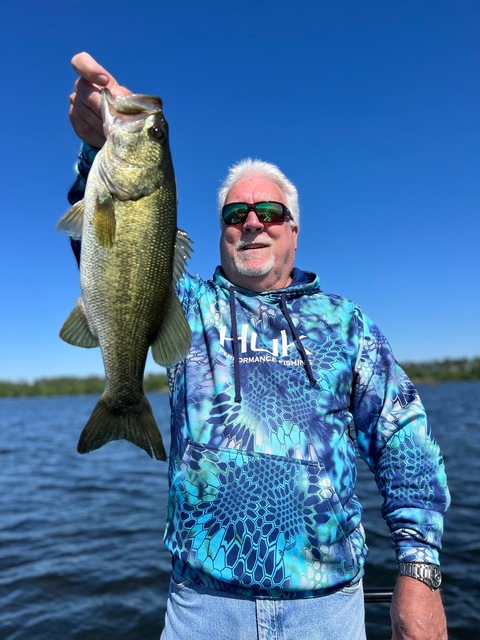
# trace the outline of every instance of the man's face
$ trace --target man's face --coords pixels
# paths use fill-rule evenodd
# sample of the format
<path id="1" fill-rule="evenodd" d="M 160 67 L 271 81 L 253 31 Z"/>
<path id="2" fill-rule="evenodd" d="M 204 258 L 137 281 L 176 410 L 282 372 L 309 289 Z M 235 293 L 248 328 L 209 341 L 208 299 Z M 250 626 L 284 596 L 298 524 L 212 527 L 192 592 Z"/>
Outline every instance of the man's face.
<path id="1" fill-rule="evenodd" d="M 290 283 L 297 243 L 298 227 L 292 227 L 288 219 L 279 224 L 265 224 L 260 222 L 255 212 L 251 209 L 244 223 L 233 225 L 222 224 L 220 243 L 221 264 L 226 277 L 234 284 L 258 292 L 284 288 Z M 275 201 L 286 204 L 285 196 L 279 187 L 268 178 L 252 175 L 241 179 L 232 187 L 227 196 L 225 204 L 236 202 L 251 204 L 263 201 Z"/>

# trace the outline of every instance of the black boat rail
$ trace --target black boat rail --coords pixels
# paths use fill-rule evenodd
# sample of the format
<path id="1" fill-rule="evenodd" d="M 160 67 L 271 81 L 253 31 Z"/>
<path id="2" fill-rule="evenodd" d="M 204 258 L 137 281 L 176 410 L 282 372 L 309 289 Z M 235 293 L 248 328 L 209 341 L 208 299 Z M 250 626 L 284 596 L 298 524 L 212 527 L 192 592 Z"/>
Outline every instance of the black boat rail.
<path id="1" fill-rule="evenodd" d="M 364 588 L 364 603 L 390 603 L 393 595 L 393 589 L 389 588 Z"/>

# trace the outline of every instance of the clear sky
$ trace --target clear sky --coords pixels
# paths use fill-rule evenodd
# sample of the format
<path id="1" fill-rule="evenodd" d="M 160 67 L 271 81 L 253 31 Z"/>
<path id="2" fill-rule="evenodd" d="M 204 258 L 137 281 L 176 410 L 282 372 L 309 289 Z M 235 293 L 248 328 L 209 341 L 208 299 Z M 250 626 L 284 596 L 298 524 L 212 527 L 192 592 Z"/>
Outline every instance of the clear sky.
<path id="1" fill-rule="evenodd" d="M 249 155 L 276 163 L 298 186 L 302 217 L 297 266 L 320 273 L 323 289 L 355 300 L 385 332 L 399 361 L 480 356 L 479 320 L 480 200 L 479 186 L 480 152 L 480 3 L 476 0 L 202 0 L 15 0 L 4 5 L 0 22 L 2 182 L 0 252 L 2 296 L 0 343 L 0 380 L 15 380 L 64 375 L 103 374 L 100 351 L 69 346 L 57 336 L 79 293 L 79 275 L 66 237 L 55 231 L 56 222 L 68 208 L 66 193 L 74 178 L 74 164 L 80 144 L 67 121 L 68 97 L 75 78 L 69 59 L 83 49 L 98 59 L 119 81 L 137 92 L 161 95 L 169 124 L 179 195 L 179 224 L 195 242 L 188 270 L 210 277 L 218 260 L 216 191 L 230 164 Z M 158 371 L 150 358 L 146 370 Z"/>

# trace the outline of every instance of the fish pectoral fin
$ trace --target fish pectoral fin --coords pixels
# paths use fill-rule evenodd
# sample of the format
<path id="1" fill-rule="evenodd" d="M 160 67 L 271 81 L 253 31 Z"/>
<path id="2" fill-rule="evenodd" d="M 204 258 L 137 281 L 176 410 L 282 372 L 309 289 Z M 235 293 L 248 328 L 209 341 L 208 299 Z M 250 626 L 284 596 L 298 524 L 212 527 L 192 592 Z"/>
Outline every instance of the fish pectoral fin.
<path id="1" fill-rule="evenodd" d="M 73 205 L 59 221 L 56 227 L 58 231 L 63 232 L 75 239 L 81 239 L 82 235 L 84 214 L 84 201 L 82 200 Z"/>
<path id="2" fill-rule="evenodd" d="M 191 344 L 191 330 L 185 317 L 184 311 L 176 295 L 172 293 L 168 310 L 164 321 L 158 334 L 151 345 L 152 355 L 156 363 L 162 366 L 168 367 L 184 359 L 189 351 Z"/>
<path id="3" fill-rule="evenodd" d="M 176 239 L 174 251 L 173 272 L 173 279 L 172 286 L 174 289 L 185 272 L 187 260 L 192 252 L 192 241 L 188 236 L 186 232 L 179 229 L 177 229 Z"/>
<path id="4" fill-rule="evenodd" d="M 60 331 L 60 338 L 71 345 L 87 348 L 91 348 L 99 346 L 98 338 L 92 334 L 88 325 L 87 319 L 85 315 L 81 301 L 79 301 L 78 305 L 74 308 L 65 322 Z"/>
<path id="5" fill-rule="evenodd" d="M 113 246 L 115 238 L 116 224 L 114 205 L 113 199 L 111 195 L 102 194 L 96 198 L 93 219 L 93 226 L 98 243 L 103 247 L 110 248 Z"/>

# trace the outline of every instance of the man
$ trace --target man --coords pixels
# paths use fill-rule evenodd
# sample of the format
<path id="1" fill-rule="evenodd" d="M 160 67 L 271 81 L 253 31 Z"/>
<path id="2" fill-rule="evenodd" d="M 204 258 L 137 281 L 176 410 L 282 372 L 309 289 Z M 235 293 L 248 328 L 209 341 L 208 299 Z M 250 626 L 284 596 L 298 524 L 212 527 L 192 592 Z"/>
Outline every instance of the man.
<path id="1" fill-rule="evenodd" d="M 316 276 L 293 267 L 299 227 L 297 190 L 275 165 L 247 159 L 232 168 L 218 196 L 221 214 L 220 264 L 211 281 L 185 274 L 176 290 L 192 329 L 192 347 L 185 360 L 169 370 L 172 440 L 169 471 L 170 489 L 165 543 L 173 558 L 173 573 L 162 640 L 331 638 L 348 640 L 365 639 L 362 582 L 366 553 L 360 505 L 355 495 L 355 447 L 351 434 L 355 431 L 359 452 L 371 468 L 384 499 L 383 514 L 391 531 L 400 568 L 391 607 L 393 640 L 438 640 L 447 638 L 446 621 L 440 595 L 438 560 L 444 512 L 450 503 L 443 463 L 416 391 L 394 359 L 387 341 L 376 326 L 353 302 L 322 292 Z M 75 55 L 71 63 L 79 76 L 70 100 L 70 118 L 75 131 L 84 142 L 77 181 L 69 196 L 71 201 L 81 198 L 91 159 L 104 142 L 100 110 L 100 89 L 107 86 L 115 96 L 130 93 L 87 53 Z"/>

